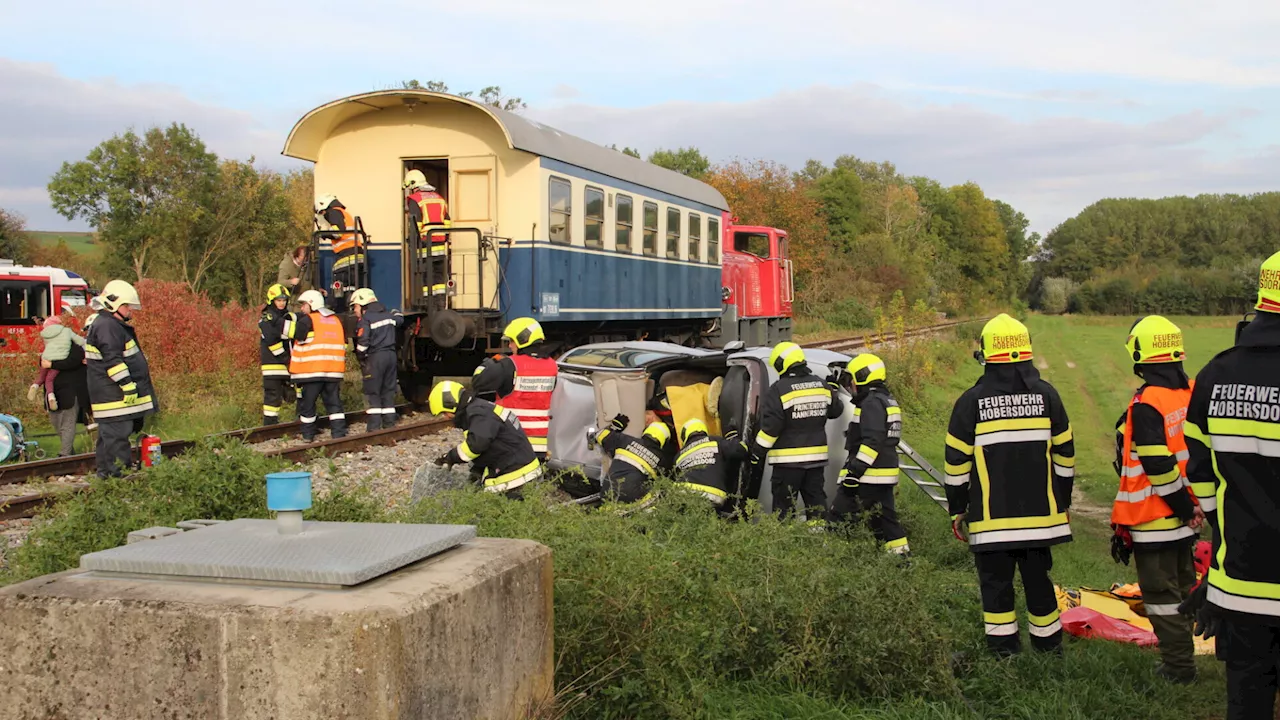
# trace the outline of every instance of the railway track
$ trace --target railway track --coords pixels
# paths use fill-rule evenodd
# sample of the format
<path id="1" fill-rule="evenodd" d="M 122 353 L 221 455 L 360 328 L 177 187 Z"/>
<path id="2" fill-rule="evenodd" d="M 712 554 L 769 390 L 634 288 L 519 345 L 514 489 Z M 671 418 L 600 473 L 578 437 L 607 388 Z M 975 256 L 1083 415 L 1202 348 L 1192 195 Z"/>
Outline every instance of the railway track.
<path id="1" fill-rule="evenodd" d="M 918 337 L 931 334 L 956 327 L 963 324 L 974 322 L 982 322 L 990 318 L 979 318 L 977 319 L 955 320 L 908 330 L 903 333 L 891 333 L 884 336 L 886 342 L 901 339 Z M 804 346 L 810 349 L 820 349 L 838 352 L 846 352 L 867 347 L 873 334 L 869 333 L 859 337 L 851 337 L 813 343 Z"/>

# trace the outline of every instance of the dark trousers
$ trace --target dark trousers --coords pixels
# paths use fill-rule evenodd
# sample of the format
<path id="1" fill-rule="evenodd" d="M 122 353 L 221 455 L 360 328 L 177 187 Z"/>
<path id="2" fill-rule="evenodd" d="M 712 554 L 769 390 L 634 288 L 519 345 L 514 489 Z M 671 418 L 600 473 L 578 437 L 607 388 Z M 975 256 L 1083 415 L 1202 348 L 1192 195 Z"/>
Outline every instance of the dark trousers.
<path id="1" fill-rule="evenodd" d="M 771 483 L 773 510 L 782 518 L 788 517 L 793 511 L 795 493 L 799 493 L 807 509 L 806 514 L 809 519 L 823 518 L 826 512 L 825 473 L 825 466 L 807 468 L 791 467 L 784 465 L 774 465 Z"/>
<path id="2" fill-rule="evenodd" d="M 833 501 L 829 518 L 832 522 L 856 524 L 865 517 L 874 535 L 888 552 L 905 553 L 909 551 L 905 530 L 897 518 L 894 485 L 861 483 L 855 489 L 840 485 Z"/>
<path id="3" fill-rule="evenodd" d="M 1192 636 L 1193 619 L 1178 613 L 1178 604 L 1186 600 L 1196 580 L 1191 543 L 1184 542 L 1170 546 L 1147 548 L 1140 544 L 1135 544 L 1133 554 L 1146 613 L 1156 635 L 1162 662 L 1169 673 L 1182 677 L 1193 677 L 1196 672 L 1194 660 L 1194 644 Z"/>
<path id="4" fill-rule="evenodd" d="M 131 435 L 142 430 L 144 422 L 142 418 L 107 419 L 98 421 L 98 436 L 96 448 L 96 471 L 100 477 L 105 477 L 122 474 L 133 467 L 133 461 L 130 442 Z"/>
<path id="5" fill-rule="evenodd" d="M 1227 720 L 1272 720 L 1277 689 L 1277 668 L 1280 663 L 1280 627 L 1242 621 L 1226 616 L 1216 637 L 1216 657 L 1225 662 L 1227 679 Z"/>
<path id="6" fill-rule="evenodd" d="M 367 430 L 372 431 L 392 427 L 396 424 L 395 401 L 397 378 L 397 365 L 395 353 L 391 348 L 374 352 L 366 357 L 362 365 L 362 389 L 367 407 L 366 417 L 367 423 Z"/>
<path id="7" fill-rule="evenodd" d="M 1053 563 L 1050 547 L 974 553 L 978 573 L 988 648 L 998 655 L 1016 654 L 1021 648 L 1018 626 L 1015 613 L 1014 570 L 1020 570 L 1026 601 L 1032 648 L 1037 650 L 1050 651 L 1060 649 L 1062 632 L 1054 587 L 1049 575 Z"/>
<path id="8" fill-rule="evenodd" d="M 271 425 L 279 423 L 279 414 L 285 402 L 286 394 L 288 390 L 289 378 L 282 376 L 263 376 L 263 425 Z"/>
<path id="9" fill-rule="evenodd" d="M 316 435 L 316 410 L 317 398 L 322 401 L 327 412 L 333 437 L 343 437 L 347 433 L 344 413 L 340 396 L 340 382 L 336 380 L 301 382 L 302 395 L 298 405 L 298 413 L 303 438 L 308 441 L 313 440 Z"/>
<path id="10" fill-rule="evenodd" d="M 74 454 L 74 444 L 78 414 L 78 403 L 73 402 L 70 407 L 60 409 L 49 413 L 52 424 L 60 439 L 60 446 L 59 457 L 65 457 Z"/>

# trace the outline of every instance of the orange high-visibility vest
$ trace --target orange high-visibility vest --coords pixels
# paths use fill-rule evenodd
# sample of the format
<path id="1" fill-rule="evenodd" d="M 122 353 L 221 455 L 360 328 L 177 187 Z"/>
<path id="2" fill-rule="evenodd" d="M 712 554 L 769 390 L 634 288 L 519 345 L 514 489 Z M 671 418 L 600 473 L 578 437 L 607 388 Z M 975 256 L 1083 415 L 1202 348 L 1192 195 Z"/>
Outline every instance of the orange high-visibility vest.
<path id="1" fill-rule="evenodd" d="M 1149 405 L 1163 416 L 1166 445 L 1175 458 L 1180 476 L 1175 483 L 1177 489 L 1187 485 L 1186 468 L 1189 457 L 1183 426 L 1192 390 L 1148 386 L 1132 399 L 1127 412 L 1122 454 L 1123 461 L 1119 491 L 1113 506 L 1112 523 L 1134 528 L 1134 541 L 1138 541 L 1138 530 L 1175 531 L 1183 527 L 1183 523 L 1175 518 L 1170 507 L 1155 490 L 1143 467 L 1139 453 L 1133 444 L 1133 407 L 1140 402 Z M 1157 520 L 1166 520 L 1167 527 L 1140 527 Z"/>
<path id="2" fill-rule="evenodd" d="M 360 246 L 357 236 L 355 232 L 345 232 L 340 235 L 332 239 L 332 250 L 336 256 L 341 256 L 352 251 Z M 335 207 L 343 216 L 343 223 L 346 230 L 354 230 L 355 226 L 354 218 L 346 208 L 339 207 Z"/>
<path id="3" fill-rule="evenodd" d="M 293 381 L 341 380 L 345 372 L 345 336 L 342 324 L 335 314 L 322 315 L 318 312 L 312 312 L 309 316 L 312 322 L 313 330 L 311 336 L 302 341 L 295 341 L 292 350 L 289 369 Z"/>
<path id="4" fill-rule="evenodd" d="M 514 413 L 519 419 L 522 428 L 536 453 L 546 453 L 552 395 L 556 384 L 558 365 L 553 358 L 537 358 L 529 355 L 517 354 L 511 357 L 516 369 L 513 393 L 498 399 L 498 404 Z"/>

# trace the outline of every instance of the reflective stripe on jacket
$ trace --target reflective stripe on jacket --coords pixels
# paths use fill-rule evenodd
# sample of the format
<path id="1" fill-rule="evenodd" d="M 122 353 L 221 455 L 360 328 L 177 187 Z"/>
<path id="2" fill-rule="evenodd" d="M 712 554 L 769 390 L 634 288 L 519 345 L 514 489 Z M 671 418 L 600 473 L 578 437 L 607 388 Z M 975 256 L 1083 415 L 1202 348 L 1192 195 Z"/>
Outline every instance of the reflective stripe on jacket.
<path id="1" fill-rule="evenodd" d="M 99 312 L 86 334 L 85 350 L 88 387 L 94 419 L 98 421 L 114 421 L 140 418 L 155 411 L 156 406 L 153 387 L 146 358 L 137 342 L 135 328 L 118 319 L 108 311 L 104 310 Z M 126 396 L 137 396 L 132 402 L 126 402 Z"/>
<path id="2" fill-rule="evenodd" d="M 294 341 L 289 369 L 292 379 L 296 381 L 325 380 L 341 380 L 345 373 L 345 335 L 341 321 L 333 313 L 323 314 L 319 312 L 312 312 L 308 317 L 311 329 L 306 338 Z"/>
<path id="3" fill-rule="evenodd" d="M 1192 390 L 1146 385 L 1136 393 L 1126 411 L 1120 450 L 1120 482 L 1111 517 L 1112 523 L 1130 528 L 1134 543 L 1146 545 L 1167 543 L 1193 537 L 1198 534 L 1176 516 L 1170 504 L 1173 495 L 1180 494 L 1190 501 L 1189 484 L 1186 479 L 1186 468 L 1189 455 L 1183 430 L 1186 413 Z M 1148 438 L 1135 442 L 1135 411 L 1141 404 L 1152 408 L 1161 418 L 1161 443 L 1143 444 Z"/>
<path id="4" fill-rule="evenodd" d="M 554 359 L 516 353 L 511 359 L 515 367 L 514 389 L 510 394 L 499 398 L 498 402 L 517 416 L 536 453 L 547 452 L 547 438 L 549 426 L 551 401 L 557 378 L 558 366 Z"/>

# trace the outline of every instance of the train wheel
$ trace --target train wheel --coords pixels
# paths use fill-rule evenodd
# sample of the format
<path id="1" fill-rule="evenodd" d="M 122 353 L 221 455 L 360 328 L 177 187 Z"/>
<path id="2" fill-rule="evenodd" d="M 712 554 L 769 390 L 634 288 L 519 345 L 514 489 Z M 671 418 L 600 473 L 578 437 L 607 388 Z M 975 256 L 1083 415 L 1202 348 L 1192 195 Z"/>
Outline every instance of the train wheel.
<path id="1" fill-rule="evenodd" d="M 420 371 L 416 372 L 402 371 L 399 377 L 401 391 L 407 401 L 419 406 L 423 406 L 427 404 L 430 391 L 432 387 L 433 377 L 430 373 Z"/>

